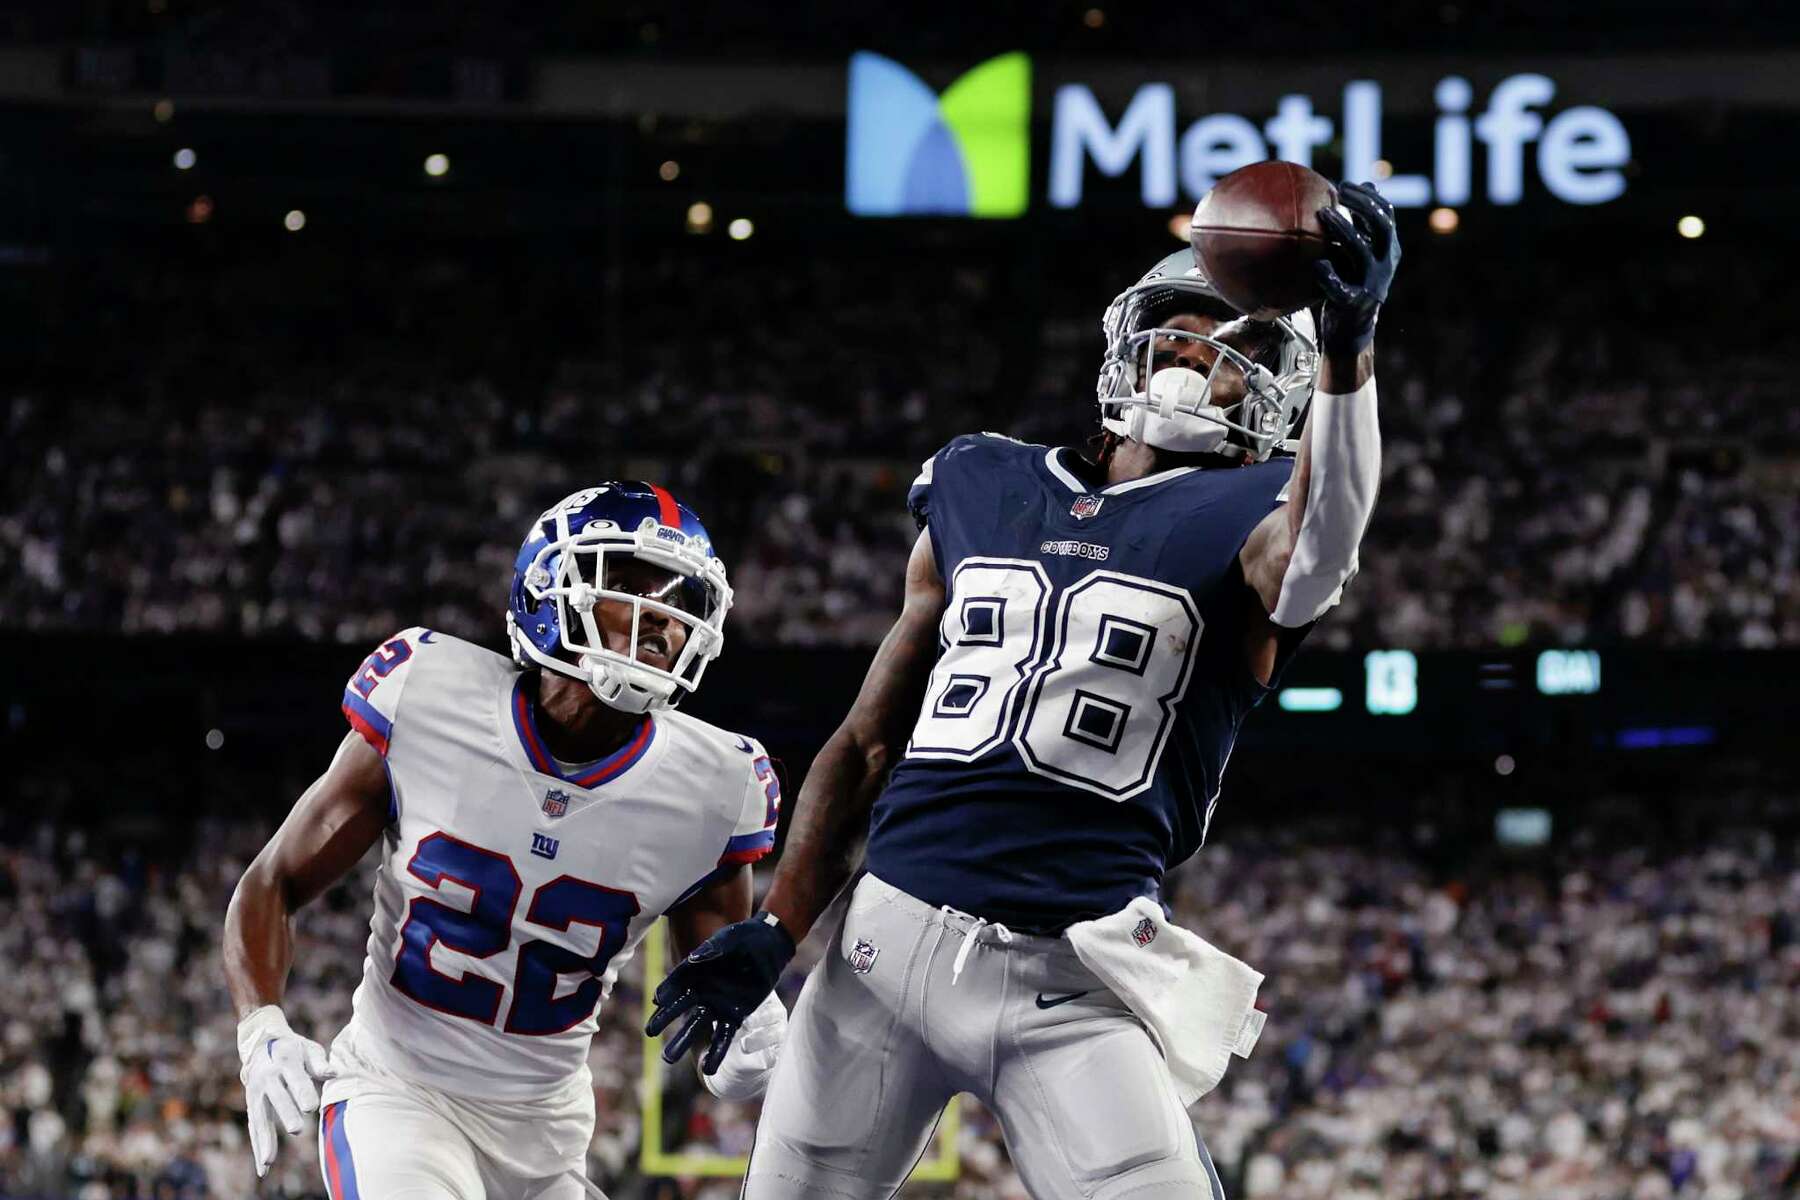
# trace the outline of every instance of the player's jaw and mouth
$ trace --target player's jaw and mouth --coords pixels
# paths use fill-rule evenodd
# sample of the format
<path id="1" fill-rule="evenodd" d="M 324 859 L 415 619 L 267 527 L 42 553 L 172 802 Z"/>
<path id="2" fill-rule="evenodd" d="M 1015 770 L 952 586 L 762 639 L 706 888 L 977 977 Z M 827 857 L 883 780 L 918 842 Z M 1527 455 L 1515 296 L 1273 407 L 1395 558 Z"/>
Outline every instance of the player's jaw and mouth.
<path id="1" fill-rule="evenodd" d="M 672 671 L 685 643 L 685 630 L 675 618 L 645 610 L 634 627 L 629 607 L 620 602 L 615 602 L 622 611 L 617 621 L 603 621 L 602 633 L 607 650 L 658 670 Z"/>
<path id="2" fill-rule="evenodd" d="M 631 606 L 620 600 L 604 601 L 602 616 L 602 634 L 609 650 L 659 670 L 672 671 L 686 641 L 687 631 L 680 619 L 649 606 L 640 606 L 634 624 Z M 671 573 L 645 569 L 639 564 L 632 564 L 609 575 L 608 587 L 664 604 L 675 602 L 681 581 Z"/>
<path id="3" fill-rule="evenodd" d="M 635 658 L 638 662 L 664 670 L 672 670 L 676 655 L 670 636 L 661 630 L 647 629 L 640 631 L 636 646 Z"/>

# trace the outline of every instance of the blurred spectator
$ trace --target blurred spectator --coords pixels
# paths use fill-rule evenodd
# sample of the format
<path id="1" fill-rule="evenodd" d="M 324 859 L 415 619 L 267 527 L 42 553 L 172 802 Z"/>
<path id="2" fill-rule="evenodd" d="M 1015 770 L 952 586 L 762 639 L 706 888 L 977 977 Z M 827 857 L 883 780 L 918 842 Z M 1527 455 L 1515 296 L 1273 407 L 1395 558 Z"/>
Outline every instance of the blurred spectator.
<path id="1" fill-rule="evenodd" d="M 1578 832 L 1549 854 L 1520 860 L 1349 838 L 1325 827 L 1221 836 L 1170 881 L 1177 918 L 1268 974 L 1261 998 L 1271 1017 L 1258 1047 L 1193 1114 L 1233 1195 L 1309 1200 L 1316 1197 L 1465 1196 L 1591 1200 L 1683 1194 L 1753 1200 L 1788 1195 L 1800 1164 L 1800 853 L 1787 796 L 1786 834 L 1727 827 L 1677 849 Z M 254 1181 L 243 1126 L 231 1010 L 218 963 L 218 931 L 229 890 L 270 826 L 208 819 L 167 843 L 185 848 L 164 860 L 90 844 L 88 834 L 18 823 L 0 848 L 0 952 L 13 967 L 0 976 L 0 1195 L 92 1197 L 322 1196 L 311 1138 L 288 1138 L 268 1179 Z M 642 960 L 629 965 L 605 1008 L 590 1059 L 599 1115 L 588 1168 L 614 1198 L 730 1196 L 730 1181 L 639 1177 Z M 346 1019 L 367 937 L 368 865 L 303 913 L 286 1005 L 298 1029 L 329 1039 Z M 685 1066 L 665 1073 L 663 1150 L 742 1155 L 751 1144 L 757 1108 L 713 1100 Z M 906 1194 L 979 1200 L 1024 1197 L 990 1116 L 964 1098 L 957 1183 L 915 1186 Z M 810 944 L 784 988 L 790 999 L 817 952 Z M 1758 803 L 1734 809 L 1755 821 Z M 103 938 L 86 914 L 103 914 Z"/>
<path id="2" fill-rule="evenodd" d="M 990 427 L 1038 440 L 1078 442 L 1090 431 L 1100 307 L 1134 273 L 1094 253 L 1016 300 L 1005 272 L 931 254 L 875 261 L 783 257 L 722 273 L 711 255 L 672 251 L 622 270 L 621 305 L 608 317 L 589 313 L 588 276 L 540 259 L 511 266 L 451 255 L 356 260 L 318 249 L 299 261 L 200 263 L 124 253 L 99 276 L 61 265 L 44 315 L 45 339 L 0 403 L 0 625 L 31 630 L 198 631 L 371 643 L 412 622 L 492 639 L 517 543 L 528 519 L 564 493 L 603 477 L 653 477 L 675 488 L 709 523 L 739 593 L 730 635 L 758 643 L 874 645 L 896 611 L 912 529 L 903 498 L 920 461 L 955 433 Z M 1458 264 L 1420 255 L 1383 320 L 1380 371 L 1387 477 L 1358 578 L 1316 637 L 1322 643 L 1430 648 L 1613 641 L 1757 647 L 1800 644 L 1800 421 L 1777 353 L 1786 296 L 1764 266 L 1732 258 L 1706 265 L 1743 301 L 1726 314 L 1692 310 L 1693 266 L 1676 259 L 1621 264 L 1618 278 L 1573 282 L 1548 259 L 1486 280 L 1478 296 L 1456 279 Z"/>

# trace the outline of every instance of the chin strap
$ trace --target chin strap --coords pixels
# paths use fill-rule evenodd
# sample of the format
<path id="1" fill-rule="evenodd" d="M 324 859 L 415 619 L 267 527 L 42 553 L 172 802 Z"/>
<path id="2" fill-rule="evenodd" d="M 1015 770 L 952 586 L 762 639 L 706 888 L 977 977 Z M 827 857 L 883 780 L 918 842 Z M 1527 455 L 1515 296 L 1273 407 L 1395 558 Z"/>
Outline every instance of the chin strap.
<path id="1" fill-rule="evenodd" d="M 1311 407 L 1310 479 L 1306 507 L 1272 617 L 1276 624 L 1292 628 L 1312 623 L 1341 599 L 1342 589 L 1358 571 L 1358 547 L 1375 505 L 1381 475 L 1381 444 L 1374 378 L 1350 395 L 1316 394 Z"/>
<path id="2" fill-rule="evenodd" d="M 672 701 L 676 686 L 647 673 L 634 671 L 627 665 L 594 655 L 583 656 L 582 667 L 587 673 L 588 687 L 602 703 L 617 710 L 638 714 L 666 706 Z"/>

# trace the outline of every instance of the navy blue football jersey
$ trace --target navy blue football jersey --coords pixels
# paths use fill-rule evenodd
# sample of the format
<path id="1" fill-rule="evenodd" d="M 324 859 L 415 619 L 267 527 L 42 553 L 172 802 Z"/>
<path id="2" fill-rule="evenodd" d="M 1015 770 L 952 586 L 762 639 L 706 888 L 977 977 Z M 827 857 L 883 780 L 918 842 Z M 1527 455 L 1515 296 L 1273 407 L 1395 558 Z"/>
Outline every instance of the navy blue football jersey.
<path id="1" fill-rule="evenodd" d="M 958 437 L 928 461 L 908 499 L 916 519 L 928 528 L 948 597 L 940 628 L 940 651 L 907 751 L 873 810 L 868 869 L 914 896 L 1026 930 L 1049 931 L 1118 910 L 1138 895 L 1158 896 L 1164 873 L 1199 849 L 1239 726 L 1268 690 L 1253 677 L 1243 646 L 1250 605 L 1237 555 L 1256 524 L 1282 503 L 1293 465 L 1289 457 L 1237 468 L 1177 469 L 1107 487 L 1089 487 L 1076 473 L 1075 453 L 986 434 Z"/>

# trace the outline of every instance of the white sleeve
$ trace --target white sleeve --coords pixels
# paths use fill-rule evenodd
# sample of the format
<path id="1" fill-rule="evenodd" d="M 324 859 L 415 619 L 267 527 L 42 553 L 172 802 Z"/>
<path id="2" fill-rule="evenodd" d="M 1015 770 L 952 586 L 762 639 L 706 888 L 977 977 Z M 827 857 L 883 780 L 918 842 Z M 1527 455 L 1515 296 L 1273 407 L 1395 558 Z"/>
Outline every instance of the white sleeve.
<path id="1" fill-rule="evenodd" d="M 359 666 L 346 683 L 341 708 L 350 725 L 385 758 L 399 713 L 401 697 L 412 668 L 415 649 L 436 635 L 421 626 L 402 631 L 382 644 Z"/>
<path id="2" fill-rule="evenodd" d="M 756 862 L 773 849 L 780 808 L 780 785 L 771 761 L 761 744 L 746 738 L 745 742 L 750 746 L 743 803 L 736 826 L 721 855 L 719 866 Z"/>
<path id="3" fill-rule="evenodd" d="M 1272 617 L 1276 624 L 1292 628 L 1314 622 L 1341 599 L 1343 586 L 1358 572 L 1358 547 L 1374 507 L 1380 482 L 1381 445 L 1375 380 L 1371 377 L 1359 390 L 1347 395 L 1320 393 L 1314 398 L 1308 419 L 1311 426 L 1310 477 L 1304 513 Z"/>

